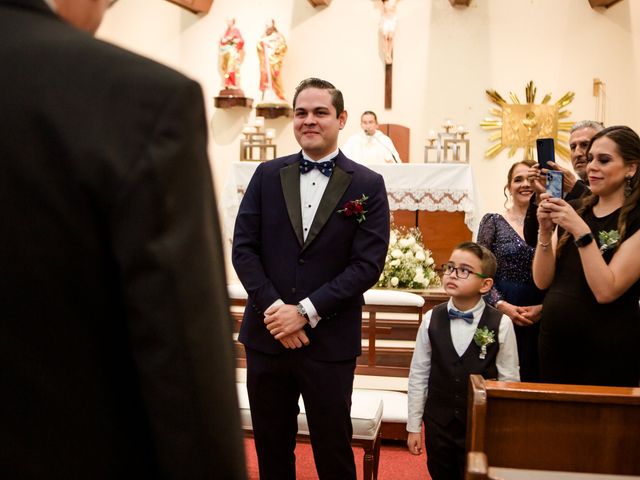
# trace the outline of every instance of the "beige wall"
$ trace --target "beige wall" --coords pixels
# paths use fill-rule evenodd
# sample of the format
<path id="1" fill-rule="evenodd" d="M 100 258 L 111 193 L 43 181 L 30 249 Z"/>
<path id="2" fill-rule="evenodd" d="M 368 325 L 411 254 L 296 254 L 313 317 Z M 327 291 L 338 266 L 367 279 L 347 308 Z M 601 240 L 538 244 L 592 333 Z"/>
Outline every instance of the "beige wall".
<path id="1" fill-rule="evenodd" d="M 210 147 L 217 190 L 221 191 L 230 163 L 238 159 L 240 129 L 254 113 L 247 109 L 214 109 L 213 100 L 221 85 L 217 64 L 217 43 L 225 28 L 225 17 L 234 16 L 245 39 L 247 52 L 242 71 L 242 85 L 247 95 L 257 99 L 259 67 L 254 48 L 268 18 L 274 17 L 290 48 L 283 66 L 284 85 L 289 100 L 298 81 L 312 75 L 332 80 L 343 92 L 350 118 L 342 135 L 343 140 L 358 129 L 359 114 L 367 108 L 377 112 L 381 121 L 411 126 L 411 162 L 422 162 L 424 139 L 429 130 L 438 129 L 446 117 L 469 127 L 472 163 L 480 187 L 482 212 L 502 210 L 502 188 L 509 165 L 522 154 L 509 159 L 504 152 L 492 161 L 484 158 L 483 151 L 490 145 L 487 134 L 477 125 L 489 112 L 491 105 L 483 91 L 494 88 L 505 96 L 512 90 L 524 101 L 524 85 L 532 79 L 538 87 L 538 102 L 548 92 L 554 101 L 570 89 L 577 94 L 569 108 L 572 121 L 593 117 L 596 109 L 591 84 L 596 77 L 607 83 L 607 124 L 622 123 L 640 131 L 640 0 L 624 0 L 608 10 L 592 10 L 586 0 L 473 0 L 468 8 L 452 8 L 448 0 L 399 0 L 394 67 L 394 109 L 384 111 L 384 69 L 379 42 L 378 28 L 381 0 L 334 0 L 328 8 L 314 8 L 305 0 L 215 0 L 209 14 L 199 17 L 164 0 L 121 0 L 108 14 L 97 35 L 173 66 L 201 82 L 206 97 L 212 134 Z M 267 120 L 267 126 L 276 128 L 279 154 L 297 151 L 289 119 Z"/>

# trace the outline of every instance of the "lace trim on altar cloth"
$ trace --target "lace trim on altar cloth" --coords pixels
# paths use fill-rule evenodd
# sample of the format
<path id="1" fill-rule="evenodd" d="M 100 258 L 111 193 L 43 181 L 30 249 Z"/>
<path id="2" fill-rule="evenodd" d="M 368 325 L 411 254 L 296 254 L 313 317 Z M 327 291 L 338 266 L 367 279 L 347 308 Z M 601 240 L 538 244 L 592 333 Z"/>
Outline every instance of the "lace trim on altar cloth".
<path id="1" fill-rule="evenodd" d="M 387 191 L 390 210 L 411 210 L 442 211 L 453 212 L 460 211 L 465 212 L 464 222 L 473 232 L 474 220 L 474 204 L 469 197 L 468 192 L 464 190 L 455 190 L 447 189 L 435 190 L 413 189 L 395 189 Z M 236 192 L 239 198 L 243 197 L 246 189 L 242 187 L 238 186 Z M 232 232 L 233 226 L 227 227 L 227 232 Z M 236 215 L 239 203 L 234 206 Z M 235 221 L 235 214 L 233 218 Z"/>

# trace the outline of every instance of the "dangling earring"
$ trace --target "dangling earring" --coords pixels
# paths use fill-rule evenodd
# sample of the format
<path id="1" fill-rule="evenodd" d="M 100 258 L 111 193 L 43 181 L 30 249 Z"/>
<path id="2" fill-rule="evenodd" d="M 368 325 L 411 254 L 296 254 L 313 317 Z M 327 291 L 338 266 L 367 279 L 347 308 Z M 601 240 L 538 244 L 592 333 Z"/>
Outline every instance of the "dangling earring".
<path id="1" fill-rule="evenodd" d="M 632 183 L 633 177 L 631 176 L 626 176 L 625 178 L 624 195 L 627 199 L 632 193 L 633 189 Z"/>

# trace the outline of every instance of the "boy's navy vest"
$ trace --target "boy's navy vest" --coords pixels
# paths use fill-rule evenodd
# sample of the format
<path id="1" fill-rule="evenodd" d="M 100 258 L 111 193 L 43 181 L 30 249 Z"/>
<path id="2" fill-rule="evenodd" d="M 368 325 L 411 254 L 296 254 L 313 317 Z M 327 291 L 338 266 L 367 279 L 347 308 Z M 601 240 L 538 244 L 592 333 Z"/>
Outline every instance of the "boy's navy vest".
<path id="1" fill-rule="evenodd" d="M 480 359 L 481 348 L 473 339 L 462 356 L 458 356 L 452 341 L 450 325 L 451 321 L 464 321 L 460 319 L 450 320 L 448 315 L 447 302 L 433 308 L 428 332 L 432 350 L 430 375 L 428 385 L 428 393 L 424 417 L 440 425 L 445 426 L 455 418 L 466 426 L 467 408 L 467 395 L 469 378 L 469 374 L 480 374 L 486 379 L 496 379 L 498 374 L 496 363 L 496 359 L 499 349 L 498 335 L 502 313 L 487 304 L 479 321 L 478 328 L 485 327 L 495 332 L 495 342 L 487 346 L 487 351 L 485 359 Z"/>

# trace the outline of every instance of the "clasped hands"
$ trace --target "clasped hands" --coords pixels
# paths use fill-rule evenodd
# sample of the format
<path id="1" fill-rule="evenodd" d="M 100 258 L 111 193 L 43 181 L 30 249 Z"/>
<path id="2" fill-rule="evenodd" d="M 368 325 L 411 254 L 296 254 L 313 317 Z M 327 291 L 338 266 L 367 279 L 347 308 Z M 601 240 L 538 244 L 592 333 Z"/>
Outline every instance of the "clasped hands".
<path id="1" fill-rule="evenodd" d="M 542 305 L 521 306 L 517 306 L 502 300 L 499 310 L 510 318 L 515 325 L 526 327 L 526 326 L 530 326 L 536 323 L 541 319 Z"/>
<path id="2" fill-rule="evenodd" d="M 295 305 L 281 304 L 270 307 L 266 310 L 264 322 L 271 335 L 277 340 L 279 340 L 284 347 L 290 349 L 300 348 L 309 344 L 309 340 L 303 328 L 307 324 L 307 320 L 299 314 Z"/>

